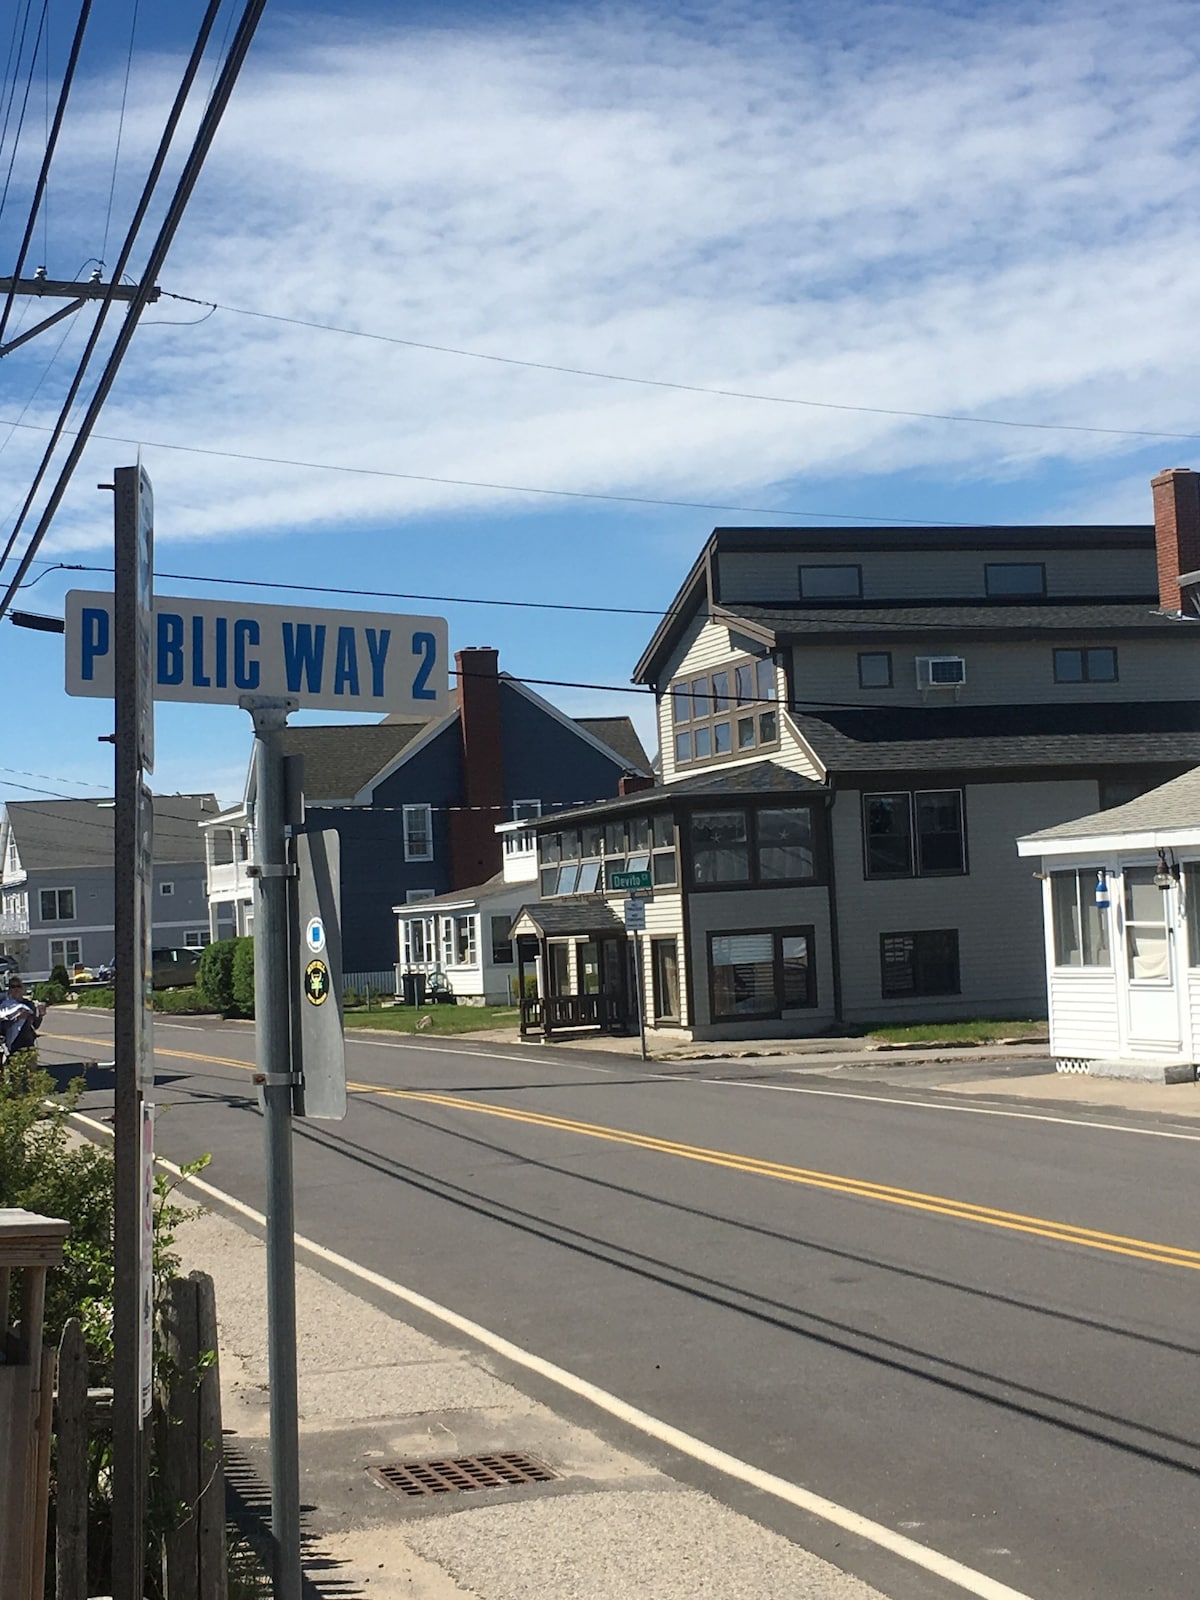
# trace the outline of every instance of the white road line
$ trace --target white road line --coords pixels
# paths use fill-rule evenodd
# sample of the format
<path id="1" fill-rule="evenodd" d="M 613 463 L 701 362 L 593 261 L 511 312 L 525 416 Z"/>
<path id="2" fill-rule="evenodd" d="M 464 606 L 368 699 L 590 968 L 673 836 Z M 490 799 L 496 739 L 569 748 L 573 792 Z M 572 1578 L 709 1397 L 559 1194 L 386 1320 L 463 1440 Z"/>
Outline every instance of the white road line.
<path id="1" fill-rule="evenodd" d="M 1090 1131 L 1122 1133 L 1200 1143 L 1200 1133 L 1142 1127 L 1087 1120 L 1083 1118 L 1001 1108 L 937 1102 L 924 1102 L 879 1094 L 819 1089 L 799 1086 L 756 1083 L 725 1079 L 705 1079 L 700 1081 L 728 1087 L 872 1102 L 898 1108 L 1036 1121 Z"/>
<path id="2" fill-rule="evenodd" d="M 641 1410 L 608 1391 L 527 1350 L 433 1300 L 296 1233 L 296 1248 L 420 1311 L 497 1354 L 595 1406 L 648 1437 L 712 1469 L 771 1496 L 905 1560 L 981 1600 L 1034 1600 L 1025 1594 L 871 1519 L 729 1454 Z M 198 1177 L 186 1177 L 176 1163 L 156 1156 L 157 1163 L 184 1182 L 265 1229 L 266 1216 Z M 111 1138 L 112 1128 L 76 1112 L 73 1119 Z"/>

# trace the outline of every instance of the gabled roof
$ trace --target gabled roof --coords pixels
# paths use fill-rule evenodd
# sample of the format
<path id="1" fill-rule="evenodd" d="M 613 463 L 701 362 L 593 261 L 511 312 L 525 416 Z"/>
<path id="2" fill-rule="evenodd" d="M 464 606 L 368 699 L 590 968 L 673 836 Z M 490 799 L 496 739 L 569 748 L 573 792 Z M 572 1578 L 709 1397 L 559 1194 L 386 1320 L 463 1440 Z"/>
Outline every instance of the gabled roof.
<path id="1" fill-rule="evenodd" d="M 12 836 L 16 841 L 20 863 L 25 872 L 90 867 L 113 868 L 115 806 L 112 800 L 71 799 L 7 802 L 6 809 Z M 154 828 L 153 859 L 156 865 L 202 863 L 205 858 L 205 840 L 198 823 L 218 811 L 215 794 L 153 796 Z"/>
<path id="2" fill-rule="evenodd" d="M 617 717 L 578 717 L 573 719 L 576 724 L 624 759 L 631 769 L 647 775 L 651 772 L 651 764 L 631 719 L 627 716 Z"/>
<path id="3" fill-rule="evenodd" d="M 1135 835 L 1185 830 L 1200 831 L 1200 766 L 1124 804 L 1027 835 L 1022 842 L 1050 845 L 1063 841 L 1108 837 L 1120 834 Z"/>
<path id="4" fill-rule="evenodd" d="M 529 890 L 530 884 L 506 881 L 502 872 L 495 875 L 482 884 L 395 906 L 391 909 L 399 916 L 420 916 L 428 909 L 434 911 L 448 907 L 480 905 Z"/>
<path id="5" fill-rule="evenodd" d="M 1051 766 L 1079 763 L 1108 766 L 1149 762 L 1200 762 L 1200 705 L 1192 701 L 1108 702 L 1025 705 L 922 707 L 791 713 L 797 728 L 830 772 L 944 768 L 948 770 Z"/>
<path id="6" fill-rule="evenodd" d="M 512 934 L 530 929 L 545 937 L 598 934 L 621 934 L 625 932 L 624 924 L 602 896 L 565 896 L 560 898 L 527 903 L 516 913 L 510 930 Z"/>
<path id="7" fill-rule="evenodd" d="M 282 734 L 282 746 L 286 754 L 302 754 L 304 758 L 304 790 L 306 799 L 314 803 L 353 799 L 409 745 L 430 728 L 426 721 L 388 722 L 375 724 L 296 725 L 287 727 Z"/>

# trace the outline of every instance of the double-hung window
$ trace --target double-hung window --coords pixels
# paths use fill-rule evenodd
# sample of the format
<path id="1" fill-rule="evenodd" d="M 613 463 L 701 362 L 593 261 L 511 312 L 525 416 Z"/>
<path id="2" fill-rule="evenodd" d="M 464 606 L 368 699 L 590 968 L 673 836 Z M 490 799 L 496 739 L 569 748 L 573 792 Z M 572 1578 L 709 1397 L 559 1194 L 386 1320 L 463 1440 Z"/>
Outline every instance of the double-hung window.
<path id="1" fill-rule="evenodd" d="M 962 790 L 953 789 L 868 794 L 863 797 L 865 875 L 870 878 L 961 875 L 967 871 Z"/>
<path id="2" fill-rule="evenodd" d="M 433 859 L 432 818 L 431 806 L 427 804 L 416 804 L 403 806 L 404 857 L 406 861 L 429 861 Z"/>
<path id="3" fill-rule="evenodd" d="M 57 888 L 40 890 L 40 914 L 42 922 L 74 920 L 76 915 L 75 892 L 73 888 Z"/>

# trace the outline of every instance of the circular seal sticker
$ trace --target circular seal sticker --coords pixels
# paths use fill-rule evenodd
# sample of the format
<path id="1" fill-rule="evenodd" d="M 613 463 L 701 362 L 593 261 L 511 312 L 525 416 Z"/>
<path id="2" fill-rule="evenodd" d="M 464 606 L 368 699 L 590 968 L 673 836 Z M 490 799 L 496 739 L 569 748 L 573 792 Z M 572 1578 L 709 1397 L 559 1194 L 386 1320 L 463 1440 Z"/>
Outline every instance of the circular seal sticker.
<path id="1" fill-rule="evenodd" d="M 313 916 L 306 925 L 305 936 L 308 947 L 314 954 L 318 954 L 325 948 L 326 936 L 323 921 L 319 916 Z"/>
<path id="2" fill-rule="evenodd" d="M 311 1004 L 319 1006 L 325 1003 L 330 991 L 329 971 L 323 960 L 316 959 L 309 962 L 305 970 L 303 984 L 305 996 Z"/>

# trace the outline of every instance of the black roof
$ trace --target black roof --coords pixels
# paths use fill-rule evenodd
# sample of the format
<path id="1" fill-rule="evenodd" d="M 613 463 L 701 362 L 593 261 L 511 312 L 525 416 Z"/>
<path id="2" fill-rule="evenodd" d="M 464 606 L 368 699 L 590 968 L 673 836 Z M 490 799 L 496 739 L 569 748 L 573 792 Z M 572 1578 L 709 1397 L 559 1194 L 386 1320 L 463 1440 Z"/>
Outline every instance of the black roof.
<path id="1" fill-rule="evenodd" d="M 1200 628 L 1190 629 L 1179 619 L 1157 610 L 1157 601 L 1149 598 L 1141 601 L 1101 602 L 966 602 L 955 600 L 939 602 L 859 605 L 799 603 L 794 606 L 761 606 L 741 602 L 714 608 L 714 619 L 736 627 L 739 622 L 781 644 L 794 639 L 837 639 L 852 642 L 866 634 L 919 637 L 935 649 L 937 637 L 958 637 L 983 632 L 993 637 L 1051 633 L 1094 640 L 1109 635 L 1150 633 L 1160 637 L 1172 631 L 1180 638 L 1200 644 Z"/>
<path id="2" fill-rule="evenodd" d="M 651 763 L 631 719 L 627 716 L 612 717 L 576 717 L 571 719 L 580 727 L 604 744 L 624 760 L 632 771 L 648 775 L 651 770 Z"/>
<path id="3" fill-rule="evenodd" d="M 48 799 L 36 801 L 8 801 L 5 807 L 22 868 L 28 872 L 38 870 L 113 866 L 115 809 L 112 799 Z M 198 827 L 201 821 L 218 814 L 217 798 L 211 793 L 153 796 L 153 858 L 155 865 L 201 863 L 205 858 L 205 837 Z"/>
<path id="4" fill-rule="evenodd" d="M 1108 766 L 1154 762 L 1200 763 L 1200 705 L 1193 701 L 1108 702 L 962 707 L 917 707 L 793 713 L 793 721 L 825 766 L 833 772 L 944 768 L 950 770 L 1069 765 L 1077 763 Z"/>
<path id="5" fill-rule="evenodd" d="M 553 831 L 560 826 L 607 816 L 625 815 L 649 808 L 663 809 L 683 798 L 716 798 L 778 793 L 822 792 L 823 786 L 803 775 L 771 761 L 758 761 L 698 773 L 690 777 L 644 789 L 631 794 L 557 812 L 547 812 L 529 824 L 542 832 Z"/>
<path id="6" fill-rule="evenodd" d="M 510 932 L 515 934 L 518 922 L 527 917 L 543 936 L 624 933 L 624 924 L 601 896 L 565 896 L 560 898 L 533 902 L 523 905 L 514 917 Z"/>

